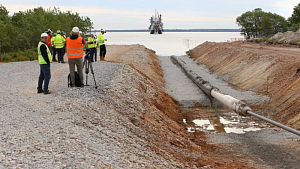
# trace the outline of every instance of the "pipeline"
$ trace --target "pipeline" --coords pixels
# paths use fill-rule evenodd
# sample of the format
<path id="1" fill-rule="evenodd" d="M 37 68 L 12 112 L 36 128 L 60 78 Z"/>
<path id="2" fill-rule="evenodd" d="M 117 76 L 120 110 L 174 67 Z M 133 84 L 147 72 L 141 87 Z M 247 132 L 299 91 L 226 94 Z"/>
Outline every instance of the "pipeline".
<path id="1" fill-rule="evenodd" d="M 186 63 L 180 59 L 174 56 L 169 57 L 173 63 L 178 65 L 182 68 L 184 72 L 211 100 L 215 99 L 219 101 L 226 106 L 230 108 L 240 115 L 245 116 L 249 116 L 251 115 L 256 117 L 288 131 L 300 136 L 300 131 L 294 129 L 286 126 L 274 121 L 259 115 L 252 112 L 251 111 L 250 107 L 245 103 L 229 95 L 222 94 L 219 90 L 219 89 L 213 86 L 207 81 L 204 80 L 199 76 L 187 67 Z"/>

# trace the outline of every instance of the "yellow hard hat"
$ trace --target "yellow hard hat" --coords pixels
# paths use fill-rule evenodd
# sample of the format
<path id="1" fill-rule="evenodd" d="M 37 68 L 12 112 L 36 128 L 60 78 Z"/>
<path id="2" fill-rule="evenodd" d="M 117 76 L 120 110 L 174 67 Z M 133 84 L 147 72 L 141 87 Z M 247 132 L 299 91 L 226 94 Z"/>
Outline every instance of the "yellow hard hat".
<path id="1" fill-rule="evenodd" d="M 60 30 L 57 30 L 57 33 L 61 33 Z"/>

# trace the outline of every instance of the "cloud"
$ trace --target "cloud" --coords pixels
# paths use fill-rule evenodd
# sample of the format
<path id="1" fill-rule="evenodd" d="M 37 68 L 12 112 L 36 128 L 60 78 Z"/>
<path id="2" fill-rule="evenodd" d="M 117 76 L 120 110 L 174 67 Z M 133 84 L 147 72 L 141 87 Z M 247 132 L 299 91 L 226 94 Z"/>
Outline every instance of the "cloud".
<path id="1" fill-rule="evenodd" d="M 299 1 L 297 0 L 286 0 L 282 1 L 279 1 L 275 2 L 274 6 L 277 7 L 289 9 L 292 9 L 299 4 Z"/>
<path id="2" fill-rule="evenodd" d="M 120 10 L 105 8 L 78 7 L 62 6 L 57 7 L 63 12 L 66 11 L 70 11 L 79 13 L 81 15 L 85 15 L 94 14 L 92 15 L 102 14 L 119 15 L 120 17 L 135 18 L 146 19 L 150 19 L 151 16 L 154 15 L 154 11 L 153 13 L 141 11 L 124 10 Z M 235 20 L 236 16 L 232 16 L 220 15 L 220 17 L 208 17 L 196 15 L 192 13 L 188 14 L 185 14 L 173 12 L 165 12 L 167 13 L 163 13 L 163 20 L 170 21 L 193 21 L 197 22 L 202 21 L 230 21 Z M 6 8 L 10 11 L 10 15 L 12 12 L 25 11 L 28 9 L 32 9 L 37 7 L 38 6 L 26 5 L 11 5 L 13 6 L 9 6 Z M 41 6 L 45 9 L 52 9 L 55 7 L 51 6 Z M 206 14 L 201 14 L 204 15 L 208 15 Z"/>

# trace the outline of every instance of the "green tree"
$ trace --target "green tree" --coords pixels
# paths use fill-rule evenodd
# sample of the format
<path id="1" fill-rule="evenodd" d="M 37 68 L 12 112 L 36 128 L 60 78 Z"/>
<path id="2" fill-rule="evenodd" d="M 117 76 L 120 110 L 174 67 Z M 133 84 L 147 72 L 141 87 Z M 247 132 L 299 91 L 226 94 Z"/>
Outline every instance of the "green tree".
<path id="1" fill-rule="evenodd" d="M 1 51 L 4 52 L 12 51 L 14 48 L 15 46 L 14 39 L 9 36 L 15 33 L 15 29 L 12 24 L 11 21 L 10 17 L 8 15 L 9 12 L 7 10 L 4 6 L 0 5 L 0 31 Z"/>
<path id="2" fill-rule="evenodd" d="M 247 37 L 248 38 L 252 37 L 254 38 L 266 36 L 269 36 L 278 32 L 282 31 L 287 30 L 287 22 L 284 17 L 281 16 L 276 14 L 271 13 L 267 13 L 263 11 L 259 8 L 257 8 L 252 11 L 248 11 L 248 12 L 242 14 L 241 16 L 237 17 L 236 22 L 241 28 L 241 34 Z"/>
<path id="3" fill-rule="evenodd" d="M 26 49 L 35 48 L 37 44 L 40 39 L 40 34 L 48 29 L 55 31 L 60 30 L 65 31 L 68 36 L 71 29 L 75 26 L 79 27 L 81 31 L 85 31 L 92 28 L 93 24 L 89 17 L 80 17 L 78 13 L 72 13 L 69 11 L 65 12 L 61 12 L 58 8 L 54 7 L 53 9 L 43 9 L 42 7 L 38 7 L 33 9 L 30 9 L 24 12 L 20 11 L 14 14 L 11 18 L 11 22 L 17 33 L 13 38 L 16 45 L 15 49 L 22 50 Z"/>
<path id="4" fill-rule="evenodd" d="M 300 3 L 292 9 L 294 10 L 292 16 L 288 18 L 289 26 L 292 26 L 294 24 L 298 24 L 300 21 Z"/>

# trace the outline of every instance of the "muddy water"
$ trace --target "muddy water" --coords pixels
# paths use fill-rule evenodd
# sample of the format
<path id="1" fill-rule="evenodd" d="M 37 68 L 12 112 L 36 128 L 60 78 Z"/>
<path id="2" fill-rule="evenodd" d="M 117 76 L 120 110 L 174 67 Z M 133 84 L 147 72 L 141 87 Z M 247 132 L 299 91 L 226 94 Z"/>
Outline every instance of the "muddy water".
<path id="1" fill-rule="evenodd" d="M 180 108 L 185 117 L 183 120 L 187 127 L 187 132 L 194 132 L 197 130 L 205 132 L 220 133 L 230 133 L 243 134 L 250 131 L 257 131 L 270 126 L 266 123 L 263 123 L 257 119 L 248 116 L 246 117 L 240 116 L 231 110 L 227 109 L 214 109 L 200 108 L 202 109 L 196 108 Z"/>

